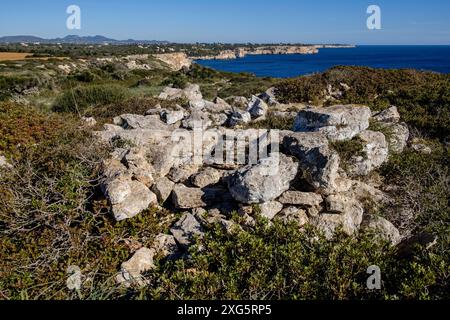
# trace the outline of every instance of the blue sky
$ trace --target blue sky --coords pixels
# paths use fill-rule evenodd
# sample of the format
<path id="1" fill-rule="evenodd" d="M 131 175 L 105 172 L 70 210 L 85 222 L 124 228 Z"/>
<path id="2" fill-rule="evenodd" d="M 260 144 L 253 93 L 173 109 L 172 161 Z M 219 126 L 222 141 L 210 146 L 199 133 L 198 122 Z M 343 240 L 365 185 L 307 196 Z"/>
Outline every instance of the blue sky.
<path id="1" fill-rule="evenodd" d="M 49 38 L 64 36 L 68 34 L 89 35 L 103 35 L 118 39 L 168 40 L 178 42 L 282 42 L 323 43 L 380 44 L 450 44 L 450 0 L 444 0 L 308 0 L 222 0 L 90 0 L 9 0 L 3 2 L 0 14 L 0 36 L 11 35 L 34 35 Z M 81 9 L 82 19 L 81 30 L 66 30 L 66 8 L 72 4 L 78 5 Z M 368 30 L 366 26 L 367 15 L 366 10 L 371 3 L 380 6 L 382 13 L 382 30 Z"/>

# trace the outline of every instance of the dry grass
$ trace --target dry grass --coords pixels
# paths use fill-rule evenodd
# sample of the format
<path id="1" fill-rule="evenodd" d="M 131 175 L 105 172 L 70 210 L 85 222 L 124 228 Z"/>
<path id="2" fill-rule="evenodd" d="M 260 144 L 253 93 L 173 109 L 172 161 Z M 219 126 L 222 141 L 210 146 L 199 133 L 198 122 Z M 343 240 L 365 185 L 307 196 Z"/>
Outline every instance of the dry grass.
<path id="1" fill-rule="evenodd" d="M 0 52 L 0 61 L 12 61 L 23 60 L 27 57 L 31 55 L 30 53 L 25 53 L 7 52 Z"/>
<path id="2" fill-rule="evenodd" d="M 66 57 L 33 57 L 32 58 L 33 54 L 27 53 L 7 52 L 0 52 L 0 61 L 18 61 L 27 59 L 42 60 L 56 59 L 60 60 L 67 59 Z"/>

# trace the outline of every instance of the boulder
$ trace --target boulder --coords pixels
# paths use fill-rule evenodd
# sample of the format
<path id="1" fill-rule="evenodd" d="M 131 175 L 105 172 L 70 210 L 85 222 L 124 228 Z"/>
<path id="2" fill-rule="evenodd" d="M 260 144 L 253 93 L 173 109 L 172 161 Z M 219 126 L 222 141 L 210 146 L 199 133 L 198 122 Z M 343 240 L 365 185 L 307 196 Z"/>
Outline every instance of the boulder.
<path id="1" fill-rule="evenodd" d="M 175 183 L 170 180 L 166 177 L 161 177 L 155 182 L 152 188 L 153 193 L 154 192 L 158 199 L 159 203 L 164 203 L 169 197 L 175 185 Z"/>
<path id="2" fill-rule="evenodd" d="M 354 156 L 349 160 L 348 173 L 352 176 L 366 176 L 375 169 L 380 167 L 388 158 L 389 150 L 384 134 L 380 132 L 366 130 L 359 134 L 359 139 L 360 138 L 363 144 L 363 154 Z"/>
<path id="3" fill-rule="evenodd" d="M 190 114 L 182 121 L 182 127 L 186 129 L 192 129 L 197 128 L 206 129 L 212 126 L 212 121 L 211 121 L 209 113 L 199 110 L 192 110 Z"/>
<path id="4" fill-rule="evenodd" d="M 432 153 L 432 149 L 428 146 L 426 144 L 418 143 L 413 143 L 411 146 L 412 149 L 417 152 L 420 153 L 427 155 L 429 155 Z"/>
<path id="5" fill-rule="evenodd" d="M 154 170 L 152 166 L 148 162 L 146 158 L 145 152 L 142 148 L 138 149 L 134 148 L 129 150 L 124 157 L 123 160 L 129 171 L 132 175 L 132 178 L 142 183 L 148 187 L 152 186 L 154 182 L 153 174 Z"/>
<path id="6" fill-rule="evenodd" d="M 199 168 L 199 166 L 194 164 L 187 164 L 182 166 L 174 168 L 171 169 L 167 177 L 172 181 L 176 183 L 182 182 L 186 182 L 190 177 L 198 172 Z"/>
<path id="7" fill-rule="evenodd" d="M 203 207 L 207 206 L 207 204 L 204 200 L 205 193 L 202 189 L 198 188 L 189 188 L 182 184 L 177 184 L 174 188 L 172 194 L 172 200 L 175 208 L 180 209 L 189 209 Z"/>
<path id="8" fill-rule="evenodd" d="M 173 258 L 177 256 L 178 247 L 176 243 L 176 241 L 173 235 L 163 234 L 158 234 L 155 238 L 152 248 L 155 249 L 156 253 L 164 258 L 168 258 L 169 259 Z"/>
<path id="9" fill-rule="evenodd" d="M 147 283 L 142 276 L 143 272 L 149 271 L 155 268 L 154 259 L 156 253 L 155 249 L 141 248 L 133 255 L 131 259 L 123 263 L 122 263 L 120 272 L 116 277 L 117 283 L 126 287 L 134 286 L 141 287 L 145 286 Z"/>
<path id="10" fill-rule="evenodd" d="M 283 134 L 283 146 L 286 152 L 298 158 L 300 166 L 303 171 L 308 182 L 318 191 L 325 194 L 333 193 L 338 188 L 339 168 L 339 156 L 329 148 L 328 141 L 323 133 L 294 133 L 288 132 Z"/>
<path id="11" fill-rule="evenodd" d="M 298 170 L 298 165 L 293 159 L 282 154 L 273 155 L 269 157 L 261 160 L 255 165 L 249 165 L 242 168 L 227 177 L 227 184 L 233 198 L 239 202 L 247 204 L 252 204 L 268 202 L 278 198 L 281 194 L 289 189 L 291 183 L 296 177 Z"/>
<path id="12" fill-rule="evenodd" d="M 297 223 L 300 228 L 304 226 L 309 223 L 309 219 L 308 216 L 305 211 L 296 207 L 292 206 L 291 206 L 282 210 L 274 219 L 278 219 L 284 223 L 288 224 L 289 223 Z"/>
<path id="13" fill-rule="evenodd" d="M 329 195 L 326 199 L 325 201 L 326 207 L 327 212 L 330 213 L 340 214 L 345 212 L 345 207 L 346 209 L 347 203 L 351 200 L 347 197 L 339 194 L 340 195 Z"/>
<path id="14" fill-rule="evenodd" d="M 296 117 L 293 130 L 297 132 L 321 132 L 329 139 L 334 141 L 349 140 L 368 128 L 371 115 L 371 111 L 368 107 L 351 105 L 336 105 L 331 107 L 321 108 L 313 108 L 300 111 Z"/>
<path id="15" fill-rule="evenodd" d="M 182 249 L 187 249 L 195 240 L 195 236 L 199 237 L 203 236 L 204 232 L 202 227 L 200 223 L 193 215 L 189 213 L 185 213 L 180 219 L 180 220 L 175 223 L 170 230 L 171 232 Z"/>
<path id="16" fill-rule="evenodd" d="M 314 193 L 303 192 L 297 191 L 287 191 L 282 194 L 282 196 L 277 200 L 281 203 L 287 205 L 296 205 L 304 207 L 318 207 L 323 201 L 322 196 L 318 194 Z"/>
<path id="17" fill-rule="evenodd" d="M 82 117 L 81 119 L 84 124 L 88 127 L 94 127 L 97 123 L 98 122 L 94 119 L 96 118 L 90 117 Z"/>
<path id="18" fill-rule="evenodd" d="M 157 196 L 152 192 L 143 184 L 138 181 L 131 180 L 131 181 L 116 180 L 107 186 L 107 197 L 109 198 L 112 205 L 112 211 L 116 220 L 119 221 L 134 217 L 151 206 L 157 204 Z M 112 203 L 114 198 L 117 203 Z M 116 199 L 120 199 L 119 203 Z"/>
<path id="19" fill-rule="evenodd" d="M 225 126 L 228 122 L 229 118 L 227 114 L 221 113 L 219 114 L 210 114 L 210 116 L 209 117 L 212 122 L 212 125 L 215 126 Z"/>
<path id="20" fill-rule="evenodd" d="M 192 184 L 197 187 L 199 188 L 203 188 L 212 185 L 217 184 L 223 176 L 223 172 L 218 170 L 211 167 L 207 167 L 200 172 L 194 175 L 191 179 Z"/>
<path id="21" fill-rule="evenodd" d="M 255 96 L 254 95 L 248 105 L 247 112 L 249 112 L 253 120 L 254 119 L 260 118 L 265 116 L 268 110 L 268 107 L 266 103 L 261 99 Z"/>
<path id="22" fill-rule="evenodd" d="M 395 154 L 399 154 L 399 153 L 403 152 L 407 145 L 410 135 L 409 129 L 406 123 L 381 123 L 380 124 L 386 131 L 387 136 L 386 137 L 389 147 L 389 151 Z"/>
<path id="23" fill-rule="evenodd" d="M 182 89 L 167 87 L 162 91 L 158 98 L 162 100 L 167 100 L 186 99 L 190 102 L 198 102 L 203 100 L 203 97 L 200 90 L 200 86 L 195 84 L 191 84 L 186 87 L 187 88 Z"/>
<path id="24" fill-rule="evenodd" d="M 391 123 L 398 123 L 400 120 L 400 115 L 397 108 L 398 107 L 392 106 L 391 107 L 378 113 L 373 116 L 373 120 L 378 121 L 376 122 Z"/>
<path id="25" fill-rule="evenodd" d="M 117 159 L 109 159 L 103 163 L 103 174 L 101 186 L 101 189 L 111 205 L 112 211 L 117 221 L 119 221 L 133 217 L 149 207 L 149 206 L 157 203 L 156 195 L 151 192 L 146 185 L 136 180 L 132 180 L 133 176 L 127 168 Z"/>
<path id="26" fill-rule="evenodd" d="M 270 202 L 266 202 L 259 205 L 260 209 L 260 212 L 261 216 L 269 220 L 272 220 L 283 208 L 283 204 L 277 201 L 268 201 Z"/>
<path id="27" fill-rule="evenodd" d="M 234 127 L 240 125 L 246 124 L 250 122 L 251 120 L 251 115 L 249 112 L 245 111 L 235 110 L 231 115 L 229 119 L 228 124 L 230 127 Z"/>
<path id="28" fill-rule="evenodd" d="M 242 96 L 229 96 L 224 100 L 234 108 L 241 109 L 243 109 L 247 107 L 249 102 L 247 98 Z"/>
<path id="29" fill-rule="evenodd" d="M 263 93 L 258 96 L 258 98 L 259 98 L 269 105 L 271 106 L 280 104 L 279 103 L 278 101 L 277 101 L 275 93 L 276 89 L 275 87 L 271 87 Z"/>
<path id="30" fill-rule="evenodd" d="M 385 219 L 379 216 L 371 214 L 369 214 L 364 217 L 361 227 L 362 230 L 369 230 L 374 232 L 380 237 L 384 240 L 389 241 L 393 245 L 397 245 L 401 240 L 401 236 L 399 231 L 392 223 Z"/>
<path id="31" fill-rule="evenodd" d="M 180 111 L 182 110 L 178 111 L 162 111 L 160 114 L 161 119 L 167 124 L 170 125 L 172 125 L 184 119 L 185 115 L 184 111 Z"/>
<path id="32" fill-rule="evenodd" d="M 341 214 L 324 213 L 317 216 L 312 219 L 312 223 L 316 228 L 322 232 L 327 239 L 331 239 L 339 227 L 342 231 L 348 235 L 352 235 L 356 233 L 361 225 L 363 218 L 364 210 L 362 206 L 359 202 L 355 200 L 350 200 L 345 206 L 344 212 Z"/>

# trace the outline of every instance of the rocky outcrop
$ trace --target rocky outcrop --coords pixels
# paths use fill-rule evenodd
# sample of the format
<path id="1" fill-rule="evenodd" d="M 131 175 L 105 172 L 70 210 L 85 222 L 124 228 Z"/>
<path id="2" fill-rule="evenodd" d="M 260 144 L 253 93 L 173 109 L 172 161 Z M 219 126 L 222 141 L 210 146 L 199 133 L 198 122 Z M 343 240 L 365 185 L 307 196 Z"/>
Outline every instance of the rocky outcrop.
<path id="1" fill-rule="evenodd" d="M 167 65 L 174 71 L 178 71 L 184 68 L 189 68 L 192 64 L 192 60 L 184 53 L 168 53 L 166 54 L 160 54 L 154 55 L 155 58 L 163 62 Z"/>
<path id="2" fill-rule="evenodd" d="M 246 57 L 244 56 L 249 55 L 276 55 L 299 54 L 317 54 L 319 51 L 317 46 L 300 46 L 287 45 L 283 46 L 269 46 L 252 48 L 248 47 L 241 47 L 234 50 L 228 50 L 220 51 L 218 54 L 214 55 L 203 56 L 195 57 L 196 60 L 227 60 Z"/>

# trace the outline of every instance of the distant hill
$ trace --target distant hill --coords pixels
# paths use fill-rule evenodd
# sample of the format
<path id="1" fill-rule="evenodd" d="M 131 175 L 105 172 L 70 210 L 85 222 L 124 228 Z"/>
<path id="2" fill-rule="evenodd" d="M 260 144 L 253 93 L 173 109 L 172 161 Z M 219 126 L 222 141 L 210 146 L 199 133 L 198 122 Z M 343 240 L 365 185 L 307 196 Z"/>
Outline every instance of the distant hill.
<path id="1" fill-rule="evenodd" d="M 25 35 L 19 35 L 17 36 L 10 36 L 0 37 L 0 43 L 31 43 L 54 44 L 60 43 L 63 44 L 114 44 L 157 44 L 168 44 L 171 43 L 167 41 L 149 40 L 136 40 L 132 39 L 124 40 L 117 40 L 105 37 L 100 35 L 92 36 L 85 36 L 69 35 L 63 38 L 47 39 L 33 36 Z"/>

